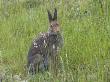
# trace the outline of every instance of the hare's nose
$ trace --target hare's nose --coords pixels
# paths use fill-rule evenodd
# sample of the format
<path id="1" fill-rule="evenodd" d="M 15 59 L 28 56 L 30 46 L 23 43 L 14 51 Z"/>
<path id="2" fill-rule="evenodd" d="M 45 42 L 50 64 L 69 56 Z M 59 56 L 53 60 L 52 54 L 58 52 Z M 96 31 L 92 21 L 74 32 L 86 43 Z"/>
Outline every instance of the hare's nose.
<path id="1" fill-rule="evenodd" d="M 52 29 L 55 31 L 53 32 L 58 32 L 60 30 L 57 28 Z"/>

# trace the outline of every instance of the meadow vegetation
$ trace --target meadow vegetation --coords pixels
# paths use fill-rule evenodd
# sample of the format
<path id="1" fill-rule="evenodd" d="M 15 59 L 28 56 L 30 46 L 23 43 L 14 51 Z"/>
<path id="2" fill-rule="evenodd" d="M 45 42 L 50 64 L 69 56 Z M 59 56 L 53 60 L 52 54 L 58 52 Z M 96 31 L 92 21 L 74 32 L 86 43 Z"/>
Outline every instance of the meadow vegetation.
<path id="1" fill-rule="evenodd" d="M 10 82 L 14 81 L 15 82 L 23 82 L 25 80 L 31 82 L 110 82 L 110 10 L 110 0 L 0 0 L 0 78 L 3 78 L 3 82 L 7 81 Z M 55 7 L 58 9 L 58 20 L 60 24 L 62 33 L 64 38 L 64 44 L 63 48 L 59 54 L 60 56 L 61 68 L 57 78 L 56 76 L 56 78 L 51 75 L 51 73 L 47 72 L 43 74 L 40 73 L 34 76 L 27 75 L 26 68 L 25 68 L 27 61 L 27 53 L 33 39 L 34 38 L 41 32 L 46 32 L 48 28 L 48 24 L 47 9 L 51 10 L 52 12 Z"/>

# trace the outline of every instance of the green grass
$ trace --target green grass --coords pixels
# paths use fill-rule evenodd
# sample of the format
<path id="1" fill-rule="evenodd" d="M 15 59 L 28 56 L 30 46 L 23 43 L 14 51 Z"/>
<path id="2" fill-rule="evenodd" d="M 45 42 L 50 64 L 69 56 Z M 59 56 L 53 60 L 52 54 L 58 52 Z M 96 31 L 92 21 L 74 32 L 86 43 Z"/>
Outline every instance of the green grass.
<path id="1" fill-rule="evenodd" d="M 28 3 L 24 0 L 16 3 L 15 5 L 13 2 L 13 0 L 9 0 L 7 4 L 9 5 L 4 10 L 4 7 L 1 1 L 0 2 L 0 55 L 0 75 L 3 75 L 3 77 L 8 78 L 9 81 L 12 82 L 12 77 L 18 78 L 17 77 L 16 75 L 23 79 L 27 79 L 31 78 L 29 82 L 109 82 L 110 80 L 110 22 L 110 10 L 110 5 L 110 1 L 108 0 L 103 1 L 103 8 L 100 7 L 100 3 L 96 0 L 97 1 L 91 0 L 87 0 L 85 1 L 83 0 L 80 2 L 73 0 L 68 1 L 64 0 L 61 2 L 58 0 L 56 0 L 54 4 L 52 5 L 50 1 L 46 0 L 43 3 L 43 0 L 37 0 L 36 4 L 28 2 Z M 34 76 L 27 76 L 26 69 L 25 71 L 25 67 L 27 60 L 27 53 L 33 39 L 34 38 L 41 32 L 46 32 L 48 28 L 48 24 L 47 9 L 48 9 L 52 10 L 56 6 L 58 10 L 58 19 L 61 26 L 62 33 L 64 37 L 64 45 L 59 55 L 60 55 L 62 60 L 61 60 L 63 68 L 63 72 L 59 73 L 59 77 L 54 77 L 49 73 L 41 74 L 40 72 L 38 75 Z M 35 5 L 30 8 L 31 3 Z M 3 13 L 6 11 L 7 15 Z M 36 0 L 31 0 L 34 1 Z"/>

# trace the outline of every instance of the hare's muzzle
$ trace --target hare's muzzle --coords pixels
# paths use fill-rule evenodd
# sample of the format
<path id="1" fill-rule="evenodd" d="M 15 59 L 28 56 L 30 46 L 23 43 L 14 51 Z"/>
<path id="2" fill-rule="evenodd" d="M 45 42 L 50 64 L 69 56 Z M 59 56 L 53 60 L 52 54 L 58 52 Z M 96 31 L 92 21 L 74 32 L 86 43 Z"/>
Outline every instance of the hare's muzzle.
<path id="1" fill-rule="evenodd" d="M 50 25 L 51 31 L 54 32 L 59 32 L 60 31 L 59 27 L 59 23 L 58 25 L 57 21 L 52 21 Z"/>

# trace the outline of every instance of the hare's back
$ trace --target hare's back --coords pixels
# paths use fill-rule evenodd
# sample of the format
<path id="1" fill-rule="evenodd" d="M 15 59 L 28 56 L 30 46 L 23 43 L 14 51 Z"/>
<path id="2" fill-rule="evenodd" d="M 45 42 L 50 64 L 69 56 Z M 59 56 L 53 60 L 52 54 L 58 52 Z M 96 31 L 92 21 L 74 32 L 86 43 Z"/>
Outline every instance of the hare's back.
<path id="1" fill-rule="evenodd" d="M 38 38 L 34 39 L 32 43 L 28 53 L 28 57 L 33 56 L 36 54 L 41 54 L 42 55 L 44 50 L 45 50 L 47 43 L 47 36 L 44 37 L 43 35 L 40 35 Z"/>

